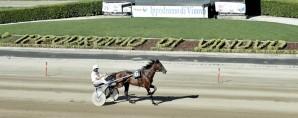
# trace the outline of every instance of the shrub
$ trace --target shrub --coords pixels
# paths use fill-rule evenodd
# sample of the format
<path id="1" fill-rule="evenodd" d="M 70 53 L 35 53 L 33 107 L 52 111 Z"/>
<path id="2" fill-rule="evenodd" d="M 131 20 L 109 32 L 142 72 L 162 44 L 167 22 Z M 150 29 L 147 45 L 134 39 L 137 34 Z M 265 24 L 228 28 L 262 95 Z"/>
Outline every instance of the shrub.
<path id="1" fill-rule="evenodd" d="M 15 41 L 15 44 L 19 44 L 25 39 L 29 37 L 29 35 L 27 34 L 25 35 L 24 35 L 20 38 Z"/>
<path id="2" fill-rule="evenodd" d="M 224 48 L 229 49 L 233 49 L 238 42 L 238 40 L 227 40 L 226 39 Z"/>
<path id="3" fill-rule="evenodd" d="M 226 42 L 226 40 L 224 39 L 220 41 L 221 42 L 217 44 L 219 45 L 216 45 L 215 49 L 222 49 L 224 46 Z"/>
<path id="4" fill-rule="evenodd" d="M 52 44 L 55 45 L 63 45 L 65 41 L 69 40 L 71 38 L 72 37 L 67 35 L 65 36 L 58 36 L 54 39 L 52 40 Z"/>
<path id="5" fill-rule="evenodd" d="M 175 48 L 176 47 L 185 40 L 181 38 L 177 40 L 171 45 L 171 48 Z"/>
<path id="6" fill-rule="evenodd" d="M 146 40 L 143 38 L 134 38 L 130 40 L 129 40 L 127 44 L 128 47 L 136 47 L 145 43 Z"/>
<path id="7" fill-rule="evenodd" d="M 51 35 L 45 35 L 47 36 L 43 36 L 39 39 L 35 41 L 35 44 L 47 44 L 51 42 L 51 40 L 55 39 L 55 36 Z"/>
<path id="8" fill-rule="evenodd" d="M 65 40 L 63 43 L 64 45 L 68 44 L 69 45 L 78 45 L 79 42 L 83 40 L 83 37 L 81 36 L 71 36 L 70 38 Z"/>
<path id="9" fill-rule="evenodd" d="M 281 1 L 273 1 L 261 0 L 261 9 L 262 15 L 276 16 L 283 17 L 298 18 L 298 3 L 294 2 L 293 3 Z"/>
<path id="10" fill-rule="evenodd" d="M 115 43 L 116 45 L 125 46 L 127 42 L 127 38 L 123 38 L 119 37 L 121 38 L 117 37 Z"/>
<path id="11" fill-rule="evenodd" d="M 4 32 L 6 33 L 0 34 L 0 39 L 3 38 L 1 39 L 7 38 L 13 36 L 8 32 Z"/>
<path id="12" fill-rule="evenodd" d="M 182 38 L 178 39 L 172 38 L 164 38 L 162 39 L 161 39 L 157 42 L 155 47 L 152 47 L 153 50 L 160 50 L 169 51 L 176 47 L 179 43 L 183 42 L 183 39 Z"/>
<path id="13" fill-rule="evenodd" d="M 93 40 L 92 45 L 93 43 L 93 48 L 95 48 L 100 47 L 98 46 L 103 44 L 99 44 L 104 40 L 105 40 L 105 37 L 97 37 Z"/>
<path id="14" fill-rule="evenodd" d="M 284 49 L 286 47 L 287 43 L 287 42 L 283 40 L 279 40 L 277 44 L 279 50 L 280 49 Z"/>
<path id="15" fill-rule="evenodd" d="M 165 48 L 166 47 L 170 47 L 171 44 L 174 43 L 175 40 L 173 39 L 168 38 L 164 38 L 160 40 L 159 40 L 156 45 L 156 47 Z"/>
<path id="16" fill-rule="evenodd" d="M 20 38 L 15 41 L 15 44 L 26 44 L 32 41 L 35 42 L 35 41 L 40 39 L 42 37 L 39 35 L 31 35 L 25 34 L 27 35 L 24 35 Z"/>
<path id="17" fill-rule="evenodd" d="M 50 19 L 67 18 L 71 17 L 88 16 L 92 16 L 96 15 L 101 14 L 102 2 L 100 1 L 88 1 L 86 2 L 78 2 L 62 4 L 46 6 L 42 6 L 30 8 L 15 9 L 7 10 L 0 11 L 0 24 L 7 23 L 15 22 L 28 21 L 41 20 Z"/>
<path id="18" fill-rule="evenodd" d="M 132 38 L 127 38 L 125 39 L 124 37 L 124 41 L 119 45 L 123 47 L 127 46 L 127 45 L 129 41 L 129 39 L 130 39 Z"/>
<path id="19" fill-rule="evenodd" d="M 236 46 L 235 44 L 235 48 L 238 49 L 248 49 L 250 46 L 251 48 L 252 42 L 251 40 L 239 40 L 237 44 Z"/>
<path id="20" fill-rule="evenodd" d="M 267 53 L 271 51 L 265 51 L 263 50 L 280 50 L 285 48 L 287 44 L 287 42 L 282 40 L 278 41 L 269 41 L 271 40 L 264 41 L 254 40 L 256 41 L 248 40 L 231 40 L 221 39 L 203 40 L 203 39 L 199 41 L 198 46 L 194 48 L 194 51 L 203 51 L 224 52 L 237 52 L 235 53 L 242 52 L 246 52 L 250 53 L 254 51 L 255 52 L 263 52 Z M 272 52 L 276 52 L 274 51 L 272 51 Z"/>
<path id="21" fill-rule="evenodd" d="M 199 42 L 197 49 L 207 48 L 208 47 L 214 43 L 215 41 L 215 39 L 207 40 L 207 41 L 203 39 L 202 38 Z"/>
<path id="22" fill-rule="evenodd" d="M 88 46 L 88 40 L 92 39 L 92 37 L 90 36 L 86 36 L 88 37 L 82 37 L 82 40 L 79 40 L 75 43 L 77 43 L 77 45 L 85 47 Z"/>
<path id="23" fill-rule="evenodd" d="M 5 46 L 5 45 L 9 46 L 34 47 L 40 47 L 63 48 L 92 48 L 99 49 L 97 48 L 114 49 L 127 49 L 132 50 L 136 47 L 145 43 L 149 39 L 142 38 L 120 37 L 107 37 L 85 36 L 58 36 L 48 35 L 44 36 L 36 35 L 29 35 L 27 34 L 22 36 L 16 36 L 14 37 L 21 37 L 14 41 L 15 44 L 0 44 L 1 46 Z M 206 40 L 202 39 L 194 49 L 194 51 L 203 52 L 217 52 L 248 53 L 271 53 L 275 54 L 280 53 L 294 54 L 298 52 L 294 50 L 285 50 L 286 46 L 287 46 L 287 42 L 282 40 L 274 41 L 266 40 L 268 41 L 264 41 L 254 40 L 256 41 L 248 40 L 236 40 L 218 39 Z M 151 47 L 152 50 L 159 50 L 170 51 L 177 47 L 180 43 L 184 41 L 183 39 L 167 38 L 163 38 L 158 41 L 155 45 L 155 47 Z"/>
<path id="24" fill-rule="evenodd" d="M 255 40 L 253 43 L 253 49 L 257 49 L 260 42 L 259 40 Z"/>
<path id="25" fill-rule="evenodd" d="M 267 47 L 267 49 L 272 50 L 277 50 L 279 48 L 276 48 L 276 45 L 278 41 L 270 41 L 270 42 Z"/>
<path id="26" fill-rule="evenodd" d="M 221 41 L 221 39 L 213 39 L 215 40 L 213 44 L 210 46 L 209 45 L 209 49 L 213 49 L 217 47 L 218 43 L 219 45 Z M 221 43 L 221 45 L 222 45 L 222 44 Z"/>
<path id="27" fill-rule="evenodd" d="M 270 42 L 270 40 L 266 40 L 268 41 L 262 41 L 262 42 L 259 48 L 262 49 L 266 48 L 269 44 Z"/>
<path id="28" fill-rule="evenodd" d="M 109 46 L 113 44 L 116 40 L 116 39 L 112 37 L 108 37 L 110 38 L 107 38 L 106 43 L 105 41 L 104 46 Z"/>
<path id="29" fill-rule="evenodd" d="M 77 45 L 85 47 L 91 46 L 92 42 L 97 38 L 93 36 L 86 36 L 88 37 L 83 37 L 82 40 L 78 41 L 77 44 Z"/>

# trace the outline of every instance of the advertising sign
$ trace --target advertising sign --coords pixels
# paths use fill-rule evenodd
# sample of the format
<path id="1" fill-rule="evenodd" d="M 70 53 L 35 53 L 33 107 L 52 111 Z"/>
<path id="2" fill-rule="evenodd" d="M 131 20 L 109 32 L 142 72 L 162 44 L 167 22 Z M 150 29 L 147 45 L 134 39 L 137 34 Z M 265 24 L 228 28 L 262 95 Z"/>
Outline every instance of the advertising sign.
<path id="1" fill-rule="evenodd" d="M 208 18 L 208 7 L 198 6 L 133 6 L 132 9 L 132 13 L 133 17 L 168 17 L 185 18 Z"/>
<path id="2" fill-rule="evenodd" d="M 215 6 L 216 12 L 223 13 L 233 13 L 244 14 L 246 11 L 246 7 L 245 3 L 235 2 L 215 2 Z"/>
<path id="3" fill-rule="evenodd" d="M 102 10 L 104 12 L 110 12 L 117 13 L 122 12 L 122 5 L 129 4 L 130 4 L 130 2 L 116 3 L 111 3 L 103 2 L 102 5 L 103 5 Z M 124 7 L 123 10 L 123 12 L 131 12 L 131 7 Z"/>

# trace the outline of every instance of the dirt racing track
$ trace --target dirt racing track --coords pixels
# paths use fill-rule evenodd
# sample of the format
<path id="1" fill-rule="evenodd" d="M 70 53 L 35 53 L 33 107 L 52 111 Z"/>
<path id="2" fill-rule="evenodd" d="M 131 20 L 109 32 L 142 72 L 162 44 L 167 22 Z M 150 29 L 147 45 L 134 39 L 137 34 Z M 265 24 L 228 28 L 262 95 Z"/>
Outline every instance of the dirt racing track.
<path id="1" fill-rule="evenodd" d="M 152 105 L 150 99 L 146 96 L 146 92 L 144 88 L 134 87 L 130 87 L 130 93 L 137 104 L 130 104 L 123 98 L 123 89 L 120 89 L 121 96 L 117 102 L 109 103 L 102 107 L 95 107 L 91 102 L 90 98 L 93 91 L 90 81 L 90 69 L 93 64 L 99 64 L 102 71 L 111 72 L 129 69 L 137 69 L 146 64 L 146 59 L 133 60 L 103 59 L 99 56 L 98 59 L 60 58 L 51 57 L 49 58 L 37 58 L 8 56 L 0 55 L 0 118 L 80 118 L 84 117 L 88 118 L 97 117 L 104 118 L 108 117 L 135 118 L 145 117 L 166 118 L 239 118 L 251 118 L 255 117 L 260 118 L 298 118 L 298 69 L 297 65 L 253 64 L 249 63 L 224 63 L 192 61 L 177 61 L 161 60 L 168 72 L 167 74 L 157 73 L 154 80 L 154 84 L 157 88 L 155 99 L 159 106 Z M 45 77 L 45 62 L 48 62 L 48 78 Z M 218 83 L 218 68 L 221 67 L 221 77 Z"/>

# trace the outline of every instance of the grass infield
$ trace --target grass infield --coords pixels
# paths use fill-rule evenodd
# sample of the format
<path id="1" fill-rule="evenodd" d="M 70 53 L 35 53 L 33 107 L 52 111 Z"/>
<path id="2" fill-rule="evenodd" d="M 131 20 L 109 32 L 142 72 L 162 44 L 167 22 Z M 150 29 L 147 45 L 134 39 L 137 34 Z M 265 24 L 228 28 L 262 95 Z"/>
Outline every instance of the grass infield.
<path id="1" fill-rule="evenodd" d="M 90 20 L 68 21 L 59 21 L 47 22 L 31 23 L 8 25 L 0 25 L 0 33 L 7 32 L 15 34 L 29 34 L 52 35 L 78 35 L 87 36 L 91 35 L 98 36 L 130 37 L 150 37 L 157 38 L 168 37 L 190 39 L 200 39 L 202 38 L 207 39 L 218 38 L 235 39 L 266 40 L 275 40 L 298 41 L 298 27 L 296 26 L 273 23 L 262 22 L 248 21 L 225 20 L 203 19 L 181 19 L 159 18 L 119 18 L 115 19 L 96 19 Z"/>

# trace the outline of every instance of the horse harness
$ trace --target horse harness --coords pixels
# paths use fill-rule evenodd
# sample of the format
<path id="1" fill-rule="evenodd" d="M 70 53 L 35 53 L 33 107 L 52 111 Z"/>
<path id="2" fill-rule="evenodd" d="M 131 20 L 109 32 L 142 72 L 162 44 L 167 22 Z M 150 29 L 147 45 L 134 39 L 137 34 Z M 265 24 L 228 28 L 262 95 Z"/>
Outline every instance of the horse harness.
<path id="1" fill-rule="evenodd" d="M 140 86 L 140 81 L 142 80 L 140 80 L 142 73 L 146 74 L 145 73 L 144 71 L 148 71 L 150 70 L 146 70 L 142 68 L 143 69 L 139 69 L 133 72 L 133 78 L 137 80 L 138 80 L 138 86 Z M 155 69 L 153 72 L 157 72 Z M 151 83 L 150 82 L 150 84 L 151 84 Z"/>

